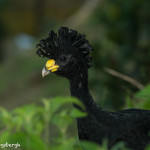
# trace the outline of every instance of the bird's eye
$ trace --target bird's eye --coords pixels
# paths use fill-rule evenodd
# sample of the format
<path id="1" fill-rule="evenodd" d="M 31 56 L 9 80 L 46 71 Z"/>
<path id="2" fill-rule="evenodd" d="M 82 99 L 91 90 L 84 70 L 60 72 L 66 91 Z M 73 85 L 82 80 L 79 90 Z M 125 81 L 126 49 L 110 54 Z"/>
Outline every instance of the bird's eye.
<path id="1" fill-rule="evenodd" d="M 66 56 L 61 56 L 60 59 L 60 61 L 65 61 L 66 60 Z"/>

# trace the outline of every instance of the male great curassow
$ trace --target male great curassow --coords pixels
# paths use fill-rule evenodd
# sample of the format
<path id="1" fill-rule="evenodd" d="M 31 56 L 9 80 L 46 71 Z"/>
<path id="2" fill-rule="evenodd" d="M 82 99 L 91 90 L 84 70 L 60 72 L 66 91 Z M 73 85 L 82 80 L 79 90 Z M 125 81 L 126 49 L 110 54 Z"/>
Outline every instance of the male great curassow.
<path id="1" fill-rule="evenodd" d="M 49 58 L 44 67 L 42 71 L 42 75 L 43 77 L 47 75 L 52 72 L 53 72 L 57 75 L 64 77 L 68 79 L 70 83 L 70 88 L 71 96 L 77 97 L 81 101 L 83 102 L 86 107 L 87 116 L 83 118 L 77 118 L 78 132 L 80 139 L 92 141 L 96 142 L 100 144 L 102 143 L 103 139 L 108 139 L 109 148 L 115 144 L 120 141 L 124 141 L 127 147 L 134 150 L 143 150 L 148 143 L 150 142 L 150 138 L 148 133 L 150 129 L 150 111 L 146 110 L 135 109 L 131 109 L 115 112 L 106 111 L 100 107 L 94 102 L 92 97 L 89 92 L 88 85 L 88 68 L 90 67 L 91 59 L 89 55 L 93 50 L 92 46 L 89 43 L 85 38 L 85 34 L 81 34 L 74 30 L 69 29 L 66 27 L 61 27 L 58 32 L 58 34 L 53 31 L 50 32 L 47 38 L 42 39 L 37 46 L 38 50 L 37 51 L 37 55 Z M 76 105 L 73 107 L 77 107 Z"/>

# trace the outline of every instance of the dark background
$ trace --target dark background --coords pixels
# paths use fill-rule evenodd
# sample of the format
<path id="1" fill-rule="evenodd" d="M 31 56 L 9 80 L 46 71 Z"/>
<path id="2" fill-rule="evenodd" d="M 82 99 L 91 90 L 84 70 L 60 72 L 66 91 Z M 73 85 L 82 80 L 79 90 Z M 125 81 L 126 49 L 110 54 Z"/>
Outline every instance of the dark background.
<path id="1" fill-rule="evenodd" d="M 105 71 L 105 67 L 107 67 L 130 77 L 144 85 L 149 84 L 150 80 L 150 1 L 148 0 L 96 0 L 37 0 L 0 0 L 0 106 L 3 106 L 7 108 L 12 108 L 31 102 L 35 102 L 40 100 L 44 97 L 66 96 L 70 95 L 69 90 L 69 85 L 67 80 L 56 76 L 52 74 L 44 78 L 41 77 L 41 71 L 47 59 L 39 58 L 36 54 L 36 49 L 35 47 L 39 40 L 47 35 L 50 30 L 54 30 L 57 31 L 60 26 L 67 26 L 87 35 L 87 38 L 94 47 L 93 58 L 93 67 L 89 71 L 89 82 L 90 90 L 95 100 L 105 108 L 113 110 L 119 110 L 126 104 L 126 97 L 132 98 L 135 92 L 139 91 L 138 87 Z"/>

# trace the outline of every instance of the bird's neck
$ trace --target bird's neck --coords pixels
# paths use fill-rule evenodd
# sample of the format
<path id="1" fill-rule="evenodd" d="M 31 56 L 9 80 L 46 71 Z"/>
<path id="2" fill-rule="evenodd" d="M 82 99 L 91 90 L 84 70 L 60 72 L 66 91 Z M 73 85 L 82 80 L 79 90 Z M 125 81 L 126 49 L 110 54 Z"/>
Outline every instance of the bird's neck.
<path id="1" fill-rule="evenodd" d="M 87 112 L 90 114 L 94 115 L 99 121 L 104 123 L 106 126 L 106 124 L 108 125 L 112 123 L 110 122 L 114 122 L 116 121 L 112 114 L 114 113 L 110 112 L 104 110 L 95 103 L 92 97 L 89 92 L 88 85 L 88 72 L 84 71 L 83 72 L 81 71 L 80 73 L 75 76 L 70 79 L 69 78 L 70 84 L 71 97 L 72 96 L 77 98 L 85 105 L 86 109 L 86 113 Z M 77 107 L 76 105 L 73 106 Z"/>
<path id="2" fill-rule="evenodd" d="M 71 78 L 69 79 L 70 83 L 70 86 L 71 96 L 78 98 L 81 102 L 82 100 L 82 103 L 86 106 L 87 110 L 90 110 L 91 109 L 91 105 L 95 104 L 94 103 L 93 99 L 89 92 L 88 85 L 88 71 L 84 70 L 82 72 L 81 70 L 79 74 L 77 74 Z"/>

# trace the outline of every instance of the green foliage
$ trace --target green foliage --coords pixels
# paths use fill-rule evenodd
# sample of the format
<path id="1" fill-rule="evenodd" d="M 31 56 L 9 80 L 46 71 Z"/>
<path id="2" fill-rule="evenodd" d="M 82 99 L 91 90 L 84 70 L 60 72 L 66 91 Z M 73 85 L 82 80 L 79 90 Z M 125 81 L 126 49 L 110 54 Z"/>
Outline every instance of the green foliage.
<path id="1" fill-rule="evenodd" d="M 132 108 L 133 106 L 131 98 L 128 96 L 126 98 L 126 107 L 128 108 Z"/>
<path id="2" fill-rule="evenodd" d="M 128 108 L 127 109 L 131 108 L 135 107 L 133 108 L 145 109 L 149 110 L 150 108 L 150 85 L 148 85 L 146 86 L 141 90 L 137 92 L 133 95 L 131 96 L 127 95 L 126 98 L 126 103 L 123 108 L 124 109 Z"/>
<path id="3" fill-rule="evenodd" d="M 69 106 L 73 103 L 77 105 L 84 110 L 85 108 L 83 104 L 78 100 L 74 98 L 67 97 L 65 98 L 61 97 L 57 97 L 53 99 L 43 99 L 41 103 L 37 104 L 29 104 L 15 109 L 11 111 L 7 111 L 5 108 L 0 108 L 0 119 L 1 125 L 0 144 L 5 144 L 6 142 L 10 144 L 17 144 L 15 143 L 21 144 L 19 148 L 27 150 L 84 150 L 103 150 L 107 149 L 107 143 L 105 140 L 102 146 L 100 146 L 95 143 L 84 141 L 79 141 L 77 135 L 73 135 L 69 129 L 74 123 L 75 118 L 81 117 L 85 117 L 86 113 L 76 108 Z M 125 147 L 120 143 L 118 144 L 111 150 L 117 150 L 121 147 Z M 5 149 L 10 149 L 8 147 L 4 148 Z M 76 128 L 72 129 L 76 131 Z"/>
<path id="4" fill-rule="evenodd" d="M 57 147 L 53 149 L 62 149 L 61 147 L 61 143 L 63 143 L 64 147 L 65 148 L 69 146 L 70 148 L 70 143 L 75 143 L 75 138 L 69 139 L 66 142 L 67 134 L 67 130 L 69 126 L 73 123 L 75 117 L 82 117 L 87 115 L 83 112 L 82 112 L 75 108 L 70 109 L 70 107 L 65 109 L 61 109 L 62 105 L 69 104 L 73 103 L 79 106 L 83 109 L 84 109 L 84 107 L 82 103 L 78 100 L 74 98 L 63 98 L 57 97 L 52 100 L 44 99 L 42 101 L 42 105 L 40 104 L 32 104 L 26 105 L 22 107 L 17 108 L 10 112 L 3 108 L 0 108 L 0 119 L 1 123 L 2 133 L 0 137 L 0 143 L 7 143 L 5 142 L 12 143 L 20 143 L 21 147 L 25 148 L 26 149 L 37 149 L 35 150 L 42 149 L 48 149 L 53 145 Z M 59 134 L 59 136 L 54 138 L 56 139 L 55 143 L 53 140 L 53 144 L 49 144 L 50 139 L 51 127 L 52 123 L 57 129 Z M 56 144 L 60 143 L 58 147 L 54 144 L 58 143 Z"/>
<path id="5" fill-rule="evenodd" d="M 107 140 L 104 141 L 101 147 L 95 143 L 90 142 L 86 141 L 79 141 L 77 134 L 72 134 L 72 130 L 68 130 L 75 124 L 75 118 L 81 117 L 85 117 L 86 113 L 76 108 L 71 105 L 73 103 L 78 106 L 83 110 L 85 109 L 84 105 L 78 100 L 74 98 L 66 97 L 57 97 L 52 99 L 44 99 L 39 103 L 36 104 L 34 103 L 19 107 L 11 111 L 7 111 L 7 110 L 1 107 L 0 110 L 0 126 L 1 130 L 0 139 L 0 144 L 11 143 L 16 144 L 14 143 L 19 143 L 21 149 L 30 150 L 77 150 L 106 150 L 108 147 Z M 126 103 L 125 108 L 133 108 L 131 107 L 143 108 L 145 109 L 150 106 L 150 84 L 143 89 L 135 94 L 133 98 L 128 95 L 126 98 Z M 111 150 L 127 150 L 122 142 L 118 142 Z M 150 150 L 149 144 L 146 148 L 146 150 Z M 72 128 L 77 132 L 76 127 Z M 7 147 L 3 149 L 10 149 Z"/>
<path id="6" fill-rule="evenodd" d="M 42 150 L 41 149 L 45 150 L 49 149 L 58 150 L 63 150 L 63 149 L 67 150 L 73 149 L 74 145 L 75 147 L 77 142 L 77 137 L 73 137 L 69 138 L 68 135 L 67 131 L 68 129 L 74 121 L 75 116 L 76 117 L 82 117 L 86 116 L 86 113 L 79 110 L 75 108 L 69 107 L 65 104 L 69 104 L 73 103 L 77 105 L 83 109 L 85 109 L 82 103 L 78 100 L 74 98 L 64 98 L 58 97 L 51 100 L 45 99 L 42 100 L 42 104 L 29 104 L 22 107 L 19 107 L 15 109 L 10 112 L 3 108 L 0 108 L 0 116 L 1 128 L 0 143 L 19 143 L 23 149 L 38 150 Z M 50 137 L 53 134 L 58 134 L 54 138 Z M 53 129 L 57 129 L 57 131 L 53 131 Z M 65 109 L 61 108 L 65 106 L 66 107 Z M 53 132 L 52 134 L 50 133 Z"/>
<path id="7" fill-rule="evenodd" d="M 150 109 L 150 85 L 147 85 L 145 88 L 135 94 L 135 96 L 139 101 L 137 104 L 138 107 L 141 107 L 145 109 Z"/>
<path id="8" fill-rule="evenodd" d="M 137 93 L 136 92 L 136 97 L 139 98 L 150 98 L 150 85 L 147 85 L 146 87 Z"/>

